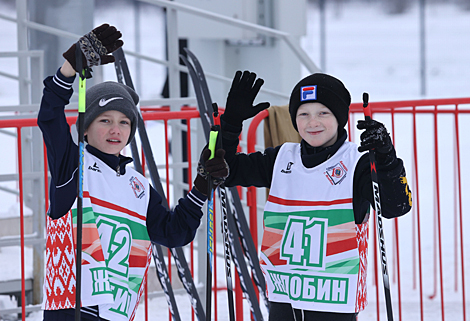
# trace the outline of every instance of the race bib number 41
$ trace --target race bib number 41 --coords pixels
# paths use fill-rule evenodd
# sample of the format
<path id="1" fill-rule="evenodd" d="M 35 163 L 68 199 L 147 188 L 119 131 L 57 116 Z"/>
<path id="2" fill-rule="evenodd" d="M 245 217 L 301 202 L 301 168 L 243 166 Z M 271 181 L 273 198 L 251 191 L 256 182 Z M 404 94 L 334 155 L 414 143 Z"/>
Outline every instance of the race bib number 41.
<path id="1" fill-rule="evenodd" d="M 280 247 L 280 258 L 286 260 L 288 264 L 300 267 L 313 268 L 320 270 L 325 270 L 325 262 L 327 239 L 327 231 L 328 219 L 315 218 L 311 219 L 299 216 L 289 216 L 284 231 Z"/>

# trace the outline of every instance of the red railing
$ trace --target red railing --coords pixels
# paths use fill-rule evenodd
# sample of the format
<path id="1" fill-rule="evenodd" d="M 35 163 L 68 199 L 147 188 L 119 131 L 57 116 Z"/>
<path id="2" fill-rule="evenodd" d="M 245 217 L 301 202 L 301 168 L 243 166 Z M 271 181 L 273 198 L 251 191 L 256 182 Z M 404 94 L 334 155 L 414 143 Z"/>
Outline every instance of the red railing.
<path id="1" fill-rule="evenodd" d="M 398 154 L 405 162 L 407 170 L 407 177 L 412 187 L 413 199 L 413 209 L 407 216 L 412 217 L 411 232 L 407 233 L 410 227 L 400 223 L 405 218 L 399 218 L 383 224 L 392 224 L 391 234 L 386 234 L 387 247 L 393 247 L 391 258 L 393 263 L 393 282 L 396 286 L 392 291 L 395 315 L 400 320 L 417 320 L 416 303 L 410 309 L 410 301 L 414 302 L 411 293 L 419 296 L 419 315 L 421 320 L 436 320 L 436 313 L 440 313 L 440 320 L 444 321 L 446 316 L 452 320 L 459 318 L 466 321 L 466 293 L 465 272 L 470 272 L 465 266 L 464 248 L 470 246 L 470 239 L 465 242 L 464 225 L 470 227 L 468 222 L 464 222 L 464 201 L 462 197 L 463 184 L 468 182 L 470 178 L 468 171 L 461 172 L 461 146 L 459 126 L 462 117 L 466 117 L 467 123 L 470 118 L 470 98 L 383 102 L 370 102 L 371 109 L 377 120 L 384 122 L 391 133 Z M 372 270 L 374 274 L 372 279 L 376 294 L 375 299 L 362 314 L 366 313 L 375 303 L 376 313 L 371 319 L 378 320 L 385 315 L 385 309 L 379 307 L 383 304 L 382 288 L 379 282 L 381 276 L 378 268 L 376 226 L 372 220 L 373 233 L 368 240 L 374 247 Z M 442 199 L 443 184 L 440 179 L 443 175 L 440 166 L 443 160 L 450 160 L 454 162 L 446 165 L 454 172 L 449 174 L 454 178 L 453 199 Z M 263 111 L 254 117 L 248 130 L 247 153 L 255 152 L 256 131 L 261 121 L 269 115 L 268 111 Z M 448 267 L 450 258 L 443 253 L 443 241 L 453 239 L 453 260 L 454 294 L 449 292 L 445 278 L 450 272 Z M 256 188 L 251 187 L 247 189 L 247 204 L 250 209 L 250 229 L 257 232 L 257 201 Z M 362 103 L 351 104 L 348 130 L 351 141 L 358 140 L 358 131 L 352 130 L 356 119 L 363 119 Z M 423 164 L 417 160 L 423 153 L 428 161 L 434 161 L 434 170 L 425 174 L 434 178 L 433 186 L 420 184 L 424 179 L 418 175 L 418 170 Z M 442 206 L 453 207 L 453 230 L 443 230 Z M 432 189 L 433 194 L 424 201 L 426 205 L 435 202 L 431 216 L 429 212 L 423 213 L 422 201 L 420 197 L 420 189 Z M 431 146 L 433 151 L 426 150 L 423 140 L 417 143 L 424 130 L 433 129 Z M 453 138 L 444 143 L 453 147 L 453 154 L 440 151 L 439 147 L 448 131 L 453 129 Z M 423 271 L 428 266 L 423 261 L 423 255 L 426 259 L 432 245 L 431 256 L 435 255 L 432 260 L 433 272 Z M 411 240 L 411 253 L 400 254 L 400 244 Z M 453 117 L 453 128 L 439 126 L 439 122 L 447 121 L 446 116 Z M 470 141 L 467 134 L 463 142 L 466 152 L 470 146 Z M 432 293 L 426 297 L 424 287 L 433 285 Z M 429 221 L 434 222 L 432 228 L 423 230 Z M 417 294 L 412 292 L 416 292 L 416 274 L 418 274 L 419 289 Z M 412 151 L 408 156 L 405 148 L 408 143 Z M 401 269 L 405 264 L 411 275 L 406 272 L 402 273 Z M 439 296 L 439 311 L 436 312 L 436 297 Z M 432 235 L 431 245 L 426 236 Z M 443 187 L 449 192 L 448 184 Z M 456 299 L 456 294 L 460 295 L 460 299 Z M 453 297 L 446 301 L 447 296 Z M 440 292 L 436 293 L 439 286 Z"/>
<path id="2" fill-rule="evenodd" d="M 468 155 L 469 141 L 468 135 L 464 135 L 459 123 L 470 120 L 470 98 L 456 99 L 448 99 L 371 103 L 372 112 L 378 120 L 385 122 L 392 135 L 398 154 L 405 162 L 408 177 L 413 193 L 413 210 L 404 217 L 385 222 L 387 247 L 393 249 L 389 254 L 391 265 L 392 294 L 395 316 L 400 320 L 416 320 L 418 313 L 421 320 L 435 320 L 438 313 L 441 320 L 466 318 L 466 297 L 465 266 L 470 266 L 464 255 L 464 248 L 469 248 L 469 239 L 463 233 L 469 223 L 464 221 L 464 211 L 468 211 L 470 204 L 462 198 L 463 191 L 469 190 L 470 172 L 461 170 L 461 154 Z M 187 108 L 181 111 L 171 112 L 166 109 L 145 109 L 143 116 L 146 121 L 159 121 L 164 123 L 164 137 L 150 137 L 165 141 L 166 196 L 170 201 L 169 144 L 168 122 L 172 120 L 186 120 L 187 162 L 192 164 L 191 139 L 191 120 L 199 117 L 199 113 L 193 108 Z M 36 119 L 16 119 L 12 120 L 0 120 L 0 128 L 15 128 L 17 133 L 20 220 L 22 299 L 21 313 L 24 321 L 26 316 L 25 303 L 25 249 L 23 194 L 23 174 L 21 128 L 37 126 Z M 385 319 L 380 272 L 375 264 L 371 264 L 373 276 L 369 278 L 371 287 L 375 288 L 375 299 L 370 295 L 370 306 L 358 317 L 366 321 L 375 305 L 375 313 L 370 319 L 378 320 Z M 258 217 L 256 188 L 244 189 L 249 210 L 249 220 L 253 238 L 257 247 L 257 225 Z M 255 151 L 257 127 L 267 115 L 267 110 L 256 116 L 251 122 L 247 136 L 247 152 Z M 363 117 L 361 104 L 352 104 L 348 129 L 353 141 L 358 139 L 358 132 L 352 127 L 356 120 Z M 238 275 L 235 275 L 235 283 L 237 320 L 243 320 L 244 313 L 242 295 L 238 285 Z M 374 249 L 373 263 L 377 263 L 375 225 L 371 222 L 374 227 L 370 237 L 371 250 Z M 219 315 L 225 314 L 226 307 L 219 306 L 216 294 L 214 300 L 214 312 L 216 321 Z M 44 165 L 45 195 L 48 200 L 47 162 L 44 152 Z M 147 290 L 143 314 L 139 319 L 149 320 Z M 442 137 L 452 128 L 452 138 L 443 143 Z M 192 271 L 194 267 L 194 250 L 191 244 L 190 266 Z M 214 293 L 226 289 L 215 282 L 213 289 Z M 440 153 L 441 146 L 452 147 L 450 153 Z M 448 175 L 443 174 L 441 163 L 452 172 Z M 188 181 L 191 185 L 193 172 L 189 165 Z M 72 116 L 66 118 L 70 125 L 75 123 L 76 117 Z M 442 207 L 448 212 L 453 211 L 453 215 L 442 216 Z M 449 276 L 453 277 L 453 289 L 449 289 Z M 448 176 L 452 178 L 453 188 L 448 188 Z M 170 313 L 158 310 L 158 318 Z M 450 220 L 453 224 L 453 229 L 444 228 Z M 452 124 L 443 127 L 441 123 L 449 122 L 450 117 Z M 447 245 L 453 242 L 451 255 Z M 448 268 L 447 260 L 452 262 L 452 269 Z M 217 280 L 216 263 L 213 277 Z M 427 168 L 431 161 L 434 165 L 431 169 Z M 184 302 L 190 310 L 189 301 Z M 166 263 L 171 267 L 171 259 Z"/>
<path id="3" fill-rule="evenodd" d="M 191 187 L 193 179 L 192 176 L 194 172 L 191 165 L 193 153 L 191 149 L 191 120 L 199 119 L 199 113 L 195 107 L 183 107 L 181 111 L 169 111 L 168 108 L 163 107 L 161 108 L 142 108 L 143 112 L 143 117 L 146 122 L 151 121 L 156 121 L 163 122 L 164 130 L 164 137 L 150 137 L 152 142 L 154 140 L 164 140 L 165 152 L 164 160 L 166 164 L 156 164 L 159 165 L 165 165 L 165 172 L 166 196 L 169 201 L 170 208 L 175 204 L 171 203 L 170 186 L 170 163 L 169 152 L 170 148 L 169 129 L 169 122 L 175 120 L 185 120 L 186 141 L 187 143 L 186 158 L 185 162 L 188 164 L 187 181 Z M 37 121 L 34 117 L 27 119 L 22 119 L 0 120 L 0 128 L 11 128 L 16 129 L 18 154 L 17 161 L 19 188 L 20 220 L 21 266 L 20 276 L 21 278 L 21 300 L 23 303 L 21 307 L 22 320 L 25 320 L 26 315 L 25 292 L 25 248 L 24 213 L 23 201 L 24 195 L 23 187 L 22 152 L 22 144 L 21 129 L 29 127 L 37 127 Z M 48 174 L 46 150 L 44 146 L 44 169 L 43 173 L 44 181 L 44 187 L 46 199 L 45 203 L 46 207 L 45 212 L 47 212 L 48 196 Z M 143 320 L 153 319 L 155 315 L 149 318 L 148 290 L 146 285 L 143 301 L 144 303 Z M 190 248 L 190 257 L 188 261 L 191 271 L 194 277 L 194 251 L 192 242 Z M 216 293 L 227 288 L 218 286 L 217 282 L 213 282 L 212 292 Z M 214 310 L 216 321 L 218 314 L 218 304 L 217 295 L 214 295 Z M 69 116 L 66 121 L 71 125 L 76 122 L 77 116 Z M 169 312 L 163 310 L 158 317 L 159 318 L 167 314 L 171 321 L 171 316 Z M 171 267 L 171 256 L 168 249 L 168 257 L 167 266 Z M 217 265 L 215 262 L 214 267 L 214 279 L 217 280 Z M 216 241 L 217 233 L 214 233 L 214 251 L 216 254 Z M 145 158 L 141 156 L 143 169 L 145 169 Z M 189 310 L 191 306 L 189 300 L 184 300 Z M 171 280 L 172 279 L 171 268 L 168 271 Z M 192 319 L 194 321 L 194 313 L 191 311 Z M 214 227 L 217 228 L 217 224 L 214 221 Z M 216 213 L 214 205 L 214 218 Z M 214 255 L 216 259 L 221 259 Z M 195 160 L 199 157 L 198 153 Z M 162 150 L 157 152 L 161 154 Z M 149 277 L 155 277 L 150 274 Z M 199 283 L 203 283 L 200 279 Z"/>

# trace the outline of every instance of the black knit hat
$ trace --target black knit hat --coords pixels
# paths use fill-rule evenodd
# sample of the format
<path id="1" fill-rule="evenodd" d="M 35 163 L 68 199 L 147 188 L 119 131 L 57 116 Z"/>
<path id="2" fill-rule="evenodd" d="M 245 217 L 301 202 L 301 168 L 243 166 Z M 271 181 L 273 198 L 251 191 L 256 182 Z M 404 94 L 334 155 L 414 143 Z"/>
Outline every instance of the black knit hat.
<path id="1" fill-rule="evenodd" d="M 84 117 L 84 129 L 86 130 L 91 123 L 101 114 L 106 111 L 113 110 L 121 112 L 128 117 L 131 122 L 131 132 L 127 144 L 131 143 L 136 131 L 138 112 L 136 106 L 139 101 L 139 97 L 133 89 L 126 85 L 116 82 L 110 81 L 106 82 L 100 83 L 89 88 L 86 92 L 86 109 Z"/>
<path id="2" fill-rule="evenodd" d="M 351 102 L 351 97 L 349 92 L 345 87 L 343 83 L 338 79 L 329 75 L 321 73 L 315 73 L 306 77 L 296 84 L 290 96 L 289 111 L 294 128 L 298 131 L 296 121 L 296 113 L 301 104 L 312 102 L 317 102 L 321 103 L 330 109 L 335 116 L 338 122 L 339 129 L 344 127 L 348 121 L 349 109 Z"/>

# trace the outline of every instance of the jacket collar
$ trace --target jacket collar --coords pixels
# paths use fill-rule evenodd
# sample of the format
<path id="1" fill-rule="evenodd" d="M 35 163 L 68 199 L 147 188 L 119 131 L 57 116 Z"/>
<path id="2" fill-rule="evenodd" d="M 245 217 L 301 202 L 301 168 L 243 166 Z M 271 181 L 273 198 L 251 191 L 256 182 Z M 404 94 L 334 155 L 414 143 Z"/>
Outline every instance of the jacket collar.
<path id="1" fill-rule="evenodd" d="M 310 168 L 314 167 L 322 163 L 328 159 L 337 152 L 337 151 L 343 144 L 347 138 L 347 131 L 343 128 L 339 133 L 337 141 L 333 145 L 326 147 L 313 147 L 303 140 L 301 142 L 301 156 L 302 162 L 305 167 Z"/>
<path id="2" fill-rule="evenodd" d="M 111 168 L 117 172 L 119 172 L 120 175 L 124 175 L 126 172 L 125 166 L 134 160 L 130 157 L 127 157 L 120 154 L 119 156 L 114 155 L 105 153 L 92 146 L 88 144 L 86 146 L 87 151 L 91 154 L 97 157 L 105 163 Z"/>

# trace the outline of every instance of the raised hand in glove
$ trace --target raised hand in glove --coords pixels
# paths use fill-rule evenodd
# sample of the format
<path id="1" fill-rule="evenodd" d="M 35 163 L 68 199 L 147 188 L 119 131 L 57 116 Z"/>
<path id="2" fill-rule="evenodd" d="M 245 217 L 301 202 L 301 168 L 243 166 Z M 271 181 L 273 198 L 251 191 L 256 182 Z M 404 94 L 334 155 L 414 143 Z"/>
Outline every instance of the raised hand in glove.
<path id="1" fill-rule="evenodd" d="M 198 173 L 194 181 L 194 185 L 196 189 L 205 195 L 207 195 L 208 189 L 208 177 L 211 177 L 212 183 L 214 189 L 225 181 L 229 174 L 229 168 L 224 158 L 225 150 L 221 149 L 216 150 L 214 158 L 209 160 L 211 153 L 210 149 L 205 148 L 201 154 L 200 160 L 198 166 Z"/>
<path id="2" fill-rule="evenodd" d="M 359 130 L 365 129 L 365 131 L 360 135 L 361 141 L 358 151 L 362 152 L 373 149 L 376 153 L 376 160 L 378 165 L 386 166 L 392 163 L 396 158 L 395 150 L 393 145 L 389 134 L 387 130 L 383 124 L 377 121 L 372 119 L 366 120 L 359 120 L 357 126 Z"/>
<path id="3" fill-rule="evenodd" d="M 80 38 L 78 42 L 74 44 L 62 55 L 71 65 L 76 71 L 76 45 L 80 46 L 82 56 L 83 66 L 89 68 L 96 66 L 114 62 L 115 58 L 110 54 L 119 48 L 123 45 L 123 41 L 119 39 L 123 35 L 115 27 L 108 24 L 103 24 Z M 87 78 L 91 77 L 91 73 L 88 73 Z"/>
<path id="4" fill-rule="evenodd" d="M 253 106 L 254 101 L 260 89 L 264 82 L 264 80 L 260 78 L 256 79 L 256 74 L 248 71 L 240 72 L 242 71 L 237 71 L 235 75 L 227 98 L 226 107 L 223 117 L 224 121 L 234 126 L 241 127 L 243 121 L 252 117 L 271 105 L 267 102 L 263 102 Z"/>

